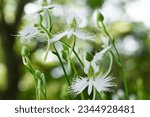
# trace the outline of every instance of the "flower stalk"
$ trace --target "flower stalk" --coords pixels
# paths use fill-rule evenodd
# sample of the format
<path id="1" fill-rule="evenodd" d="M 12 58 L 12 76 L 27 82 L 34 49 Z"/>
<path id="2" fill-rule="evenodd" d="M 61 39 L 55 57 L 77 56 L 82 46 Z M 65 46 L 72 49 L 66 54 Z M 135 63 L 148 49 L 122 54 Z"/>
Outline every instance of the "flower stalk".
<path id="1" fill-rule="evenodd" d="M 40 71 L 35 69 L 31 63 L 30 59 L 29 58 L 30 53 L 29 49 L 25 46 L 23 46 L 22 51 L 21 51 L 23 63 L 34 77 L 35 83 L 35 87 L 36 99 L 39 100 L 41 99 L 41 91 L 42 89 L 42 93 L 45 99 L 47 99 L 47 95 L 46 97 L 47 94 L 46 89 L 46 82 L 44 74 L 40 72 Z"/>
<path id="2" fill-rule="evenodd" d="M 60 56 L 58 52 L 56 46 L 55 48 L 55 44 L 53 44 L 55 51 L 56 51 L 55 54 L 58 58 L 62 67 L 65 77 L 69 86 L 71 85 L 70 80 L 69 82 L 69 77 L 68 76 L 65 68 Z"/>
<path id="3" fill-rule="evenodd" d="M 120 67 L 122 71 L 122 78 L 124 85 L 125 91 L 125 95 L 126 99 L 129 99 L 128 93 L 127 82 L 125 75 L 125 71 L 124 66 L 119 53 L 116 47 L 114 42 L 114 38 L 112 38 L 107 30 L 105 25 L 103 21 L 105 19 L 101 20 L 98 20 L 97 18 L 97 24 L 100 29 L 102 27 L 103 30 L 106 35 L 108 36 L 109 40 L 111 43 L 117 55 L 117 62 Z M 102 15 L 101 12 L 100 15 Z M 100 25 L 101 23 L 101 27 Z"/>

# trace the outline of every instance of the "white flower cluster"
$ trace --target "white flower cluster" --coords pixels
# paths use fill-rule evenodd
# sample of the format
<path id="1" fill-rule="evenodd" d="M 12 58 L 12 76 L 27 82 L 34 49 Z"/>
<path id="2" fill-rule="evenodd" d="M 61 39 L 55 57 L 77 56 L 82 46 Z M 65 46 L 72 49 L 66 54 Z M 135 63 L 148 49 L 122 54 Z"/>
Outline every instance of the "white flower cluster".
<path id="1" fill-rule="evenodd" d="M 40 33 L 47 35 L 48 46 L 49 45 L 53 43 L 55 45 L 56 42 L 61 41 L 62 38 L 73 39 L 75 38 L 81 40 L 87 40 L 94 41 L 95 37 L 92 33 L 81 29 L 80 26 L 82 19 L 75 13 L 71 13 L 66 20 L 67 26 L 68 24 L 68 29 L 60 33 L 56 34 L 53 35 L 51 32 L 51 25 L 50 13 L 46 14 L 49 16 L 47 18 L 43 17 L 46 16 L 41 14 L 46 10 L 46 12 L 50 12 L 49 9 L 51 10 L 53 7 L 52 5 L 46 4 L 42 4 L 47 0 L 40 0 L 38 1 L 39 9 L 33 14 L 39 15 L 38 24 L 36 21 L 34 25 L 30 25 L 24 28 L 20 31 L 18 35 L 21 39 L 26 40 L 30 40 L 36 37 Z M 101 69 L 98 63 L 98 62 L 103 60 L 103 56 L 108 53 L 111 49 L 111 45 L 110 45 L 108 40 L 106 39 L 104 40 L 103 41 L 104 45 L 104 49 L 93 56 L 94 55 L 90 55 L 93 57 L 89 60 L 87 59 L 85 55 L 84 57 L 84 61 L 80 60 L 83 64 L 83 70 L 86 75 L 86 77 L 82 77 L 79 75 L 77 75 L 77 78 L 73 79 L 71 84 L 69 87 L 71 93 L 75 96 L 81 93 L 88 87 L 88 95 L 91 95 L 91 92 L 95 90 L 96 89 L 99 93 L 107 91 L 111 92 L 112 91 L 112 87 L 115 86 L 115 83 L 113 82 L 114 78 L 115 77 L 109 76 L 109 71 L 106 73 L 101 73 L 100 71 Z M 54 47 L 56 51 L 55 53 L 58 57 L 62 66 L 64 71 L 65 71 L 65 67 L 63 67 L 63 64 L 60 57 L 62 54 L 59 55 L 60 52 L 57 53 L 57 48 L 58 47 Z M 68 43 L 68 47 L 70 47 L 74 52 L 74 46 L 76 46 L 72 44 L 71 47 Z M 47 22 L 47 25 L 43 25 L 45 24 L 42 22 Z M 78 54 L 76 52 L 76 56 L 79 58 Z M 67 76 L 66 72 L 64 72 L 66 76 Z M 67 46 L 67 42 L 65 42 L 66 44 Z M 42 21 L 45 20 L 47 21 Z"/>

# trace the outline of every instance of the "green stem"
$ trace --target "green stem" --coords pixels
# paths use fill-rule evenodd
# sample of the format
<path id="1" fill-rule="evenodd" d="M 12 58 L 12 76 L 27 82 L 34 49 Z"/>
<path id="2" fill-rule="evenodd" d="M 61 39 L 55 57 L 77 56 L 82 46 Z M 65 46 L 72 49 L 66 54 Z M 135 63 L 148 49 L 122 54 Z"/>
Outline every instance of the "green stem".
<path id="1" fill-rule="evenodd" d="M 83 92 L 79 95 L 81 96 L 81 100 L 84 100 L 84 96 Z"/>
<path id="2" fill-rule="evenodd" d="M 123 71 L 122 73 L 123 75 L 123 81 L 125 89 L 125 93 L 126 99 L 130 100 L 129 99 L 128 93 L 127 82 L 125 74 L 125 70 L 123 64 L 121 64 L 121 67 Z"/>
<path id="3" fill-rule="evenodd" d="M 46 53 L 44 59 L 45 62 L 46 60 L 50 49 L 50 45 L 49 43 L 46 51 Z"/>
<path id="4" fill-rule="evenodd" d="M 40 99 L 40 95 L 41 91 L 40 93 L 41 85 L 41 80 L 39 78 L 38 80 L 37 83 L 38 81 L 37 88 L 37 95 L 38 93 L 37 97 L 39 101 Z"/>
<path id="5" fill-rule="evenodd" d="M 74 48 L 73 51 L 75 55 L 81 64 L 83 68 L 84 66 L 84 65 L 82 61 L 75 50 Z M 61 42 L 70 48 L 71 48 L 71 46 L 64 42 L 60 40 L 60 42 Z"/>
<path id="6" fill-rule="evenodd" d="M 46 28 L 41 24 L 40 27 L 41 25 L 41 27 L 46 33 L 48 37 L 48 40 L 51 36 L 52 38 L 52 36 Z"/>
<path id="7" fill-rule="evenodd" d="M 40 25 L 43 30 L 44 30 L 47 35 L 47 37 L 49 40 L 52 36 L 50 32 L 41 24 L 42 25 Z M 46 61 L 48 54 L 48 53 L 50 49 L 50 44 L 48 42 L 48 45 L 44 59 L 44 61 Z"/>
<path id="8" fill-rule="evenodd" d="M 74 64 L 74 62 L 70 61 L 71 66 L 74 74 L 78 74 Z"/>
<path id="9" fill-rule="evenodd" d="M 51 32 L 50 34 L 52 27 L 52 22 L 51 17 L 49 13 L 50 12 L 46 12 L 48 13 L 48 28 L 49 30 L 46 29 L 42 24 L 42 22 L 40 25 L 43 30 L 44 30 L 47 35 L 48 41 L 52 36 Z M 48 45 L 44 59 L 44 61 L 46 61 L 48 54 L 48 53 L 50 49 L 50 44 L 48 42 Z"/>
<path id="10" fill-rule="evenodd" d="M 111 53 L 109 51 L 110 63 L 110 64 L 107 72 L 104 77 L 104 78 L 108 76 L 112 68 L 113 60 Z"/>
<path id="11" fill-rule="evenodd" d="M 120 64 L 119 64 L 122 70 L 122 75 L 123 73 L 122 77 L 124 85 L 125 91 L 126 100 L 127 99 L 129 99 L 128 92 L 127 83 L 125 75 L 125 70 L 122 62 L 121 59 L 120 55 L 116 47 L 112 38 L 108 32 L 106 28 L 104 23 L 102 22 L 101 21 L 102 27 L 105 33 L 109 38 L 109 39 L 112 44 L 113 48 L 114 48 L 116 53 L 118 57 L 118 60 Z M 98 27 L 101 27 L 99 25 L 99 21 L 98 23 Z"/>
<path id="12" fill-rule="evenodd" d="M 103 98 L 100 92 L 99 94 L 98 92 L 100 100 L 103 100 Z"/>
<path id="13" fill-rule="evenodd" d="M 65 75 L 65 77 L 70 87 L 70 85 L 71 85 L 66 71 L 62 61 L 60 56 L 55 46 L 55 44 L 53 44 L 54 48 L 56 52 L 56 54 L 59 60 L 63 70 Z"/>
<path id="14" fill-rule="evenodd" d="M 48 16 L 48 26 L 49 32 L 51 32 L 53 25 L 52 23 L 52 19 L 50 14 L 47 10 Z"/>
<path id="15" fill-rule="evenodd" d="M 96 96 L 96 90 L 97 89 L 93 88 L 93 96 L 92 100 L 95 100 Z"/>

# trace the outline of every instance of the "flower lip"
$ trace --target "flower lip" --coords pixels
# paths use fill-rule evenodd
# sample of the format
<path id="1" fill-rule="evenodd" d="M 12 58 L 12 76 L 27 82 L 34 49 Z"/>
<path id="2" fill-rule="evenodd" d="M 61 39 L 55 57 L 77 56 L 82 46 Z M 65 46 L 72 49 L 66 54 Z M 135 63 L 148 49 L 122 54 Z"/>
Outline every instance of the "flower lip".
<path id="1" fill-rule="evenodd" d="M 29 26 L 24 27 L 21 31 L 20 30 L 18 35 L 14 35 L 17 36 L 24 40 L 24 41 L 34 39 L 32 38 L 36 37 L 37 33 L 38 35 L 38 30 L 32 26 L 29 25 Z"/>
<path id="2" fill-rule="evenodd" d="M 70 91 L 72 95 L 73 94 L 75 96 L 81 93 L 84 89 L 88 87 L 88 95 L 90 95 L 92 91 L 93 87 L 94 88 L 99 92 L 111 92 L 113 91 L 112 88 L 113 87 L 117 85 L 113 82 L 114 78 L 115 77 L 107 76 L 106 78 L 104 73 L 103 75 L 99 75 L 101 76 L 94 78 L 90 78 L 89 81 L 87 77 L 84 78 L 80 77 L 82 78 L 77 78 L 75 79 L 70 87 Z"/>

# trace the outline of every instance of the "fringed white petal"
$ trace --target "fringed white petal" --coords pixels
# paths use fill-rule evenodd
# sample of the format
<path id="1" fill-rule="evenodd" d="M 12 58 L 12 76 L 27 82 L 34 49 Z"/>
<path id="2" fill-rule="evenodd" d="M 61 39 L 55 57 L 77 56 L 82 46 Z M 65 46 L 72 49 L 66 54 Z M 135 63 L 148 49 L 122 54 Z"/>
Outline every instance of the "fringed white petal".
<path id="1" fill-rule="evenodd" d="M 20 32 L 19 30 L 19 34 L 16 36 L 18 36 L 25 41 L 28 40 L 30 40 L 34 38 L 35 36 L 36 38 L 36 36 L 39 32 L 37 29 L 32 26 L 29 25 L 29 26 L 24 27 Z"/>
<path id="2" fill-rule="evenodd" d="M 70 89 L 71 93 L 75 96 L 79 94 L 88 86 L 88 82 L 86 78 L 79 78 L 75 79 L 70 87 Z"/>
<path id="3" fill-rule="evenodd" d="M 91 78 L 88 83 L 88 95 L 90 95 L 92 91 L 93 83 L 93 78 Z"/>
<path id="4" fill-rule="evenodd" d="M 68 32 L 66 31 L 64 32 L 63 32 L 53 36 L 53 38 L 49 39 L 48 42 L 49 44 L 60 40 L 62 38 L 67 35 Z"/>
<path id="5" fill-rule="evenodd" d="M 94 37 L 91 33 L 80 30 L 76 30 L 73 34 L 78 38 L 82 40 L 94 40 L 95 36 Z"/>
<path id="6" fill-rule="evenodd" d="M 112 87 L 115 86 L 116 86 L 114 82 L 113 83 L 114 78 L 110 76 L 109 76 L 105 78 L 104 79 L 103 75 L 94 79 L 96 80 L 93 82 L 93 84 L 94 86 L 98 92 L 106 92 L 104 91 L 108 92 L 107 91 L 111 92 L 112 91 Z"/>

